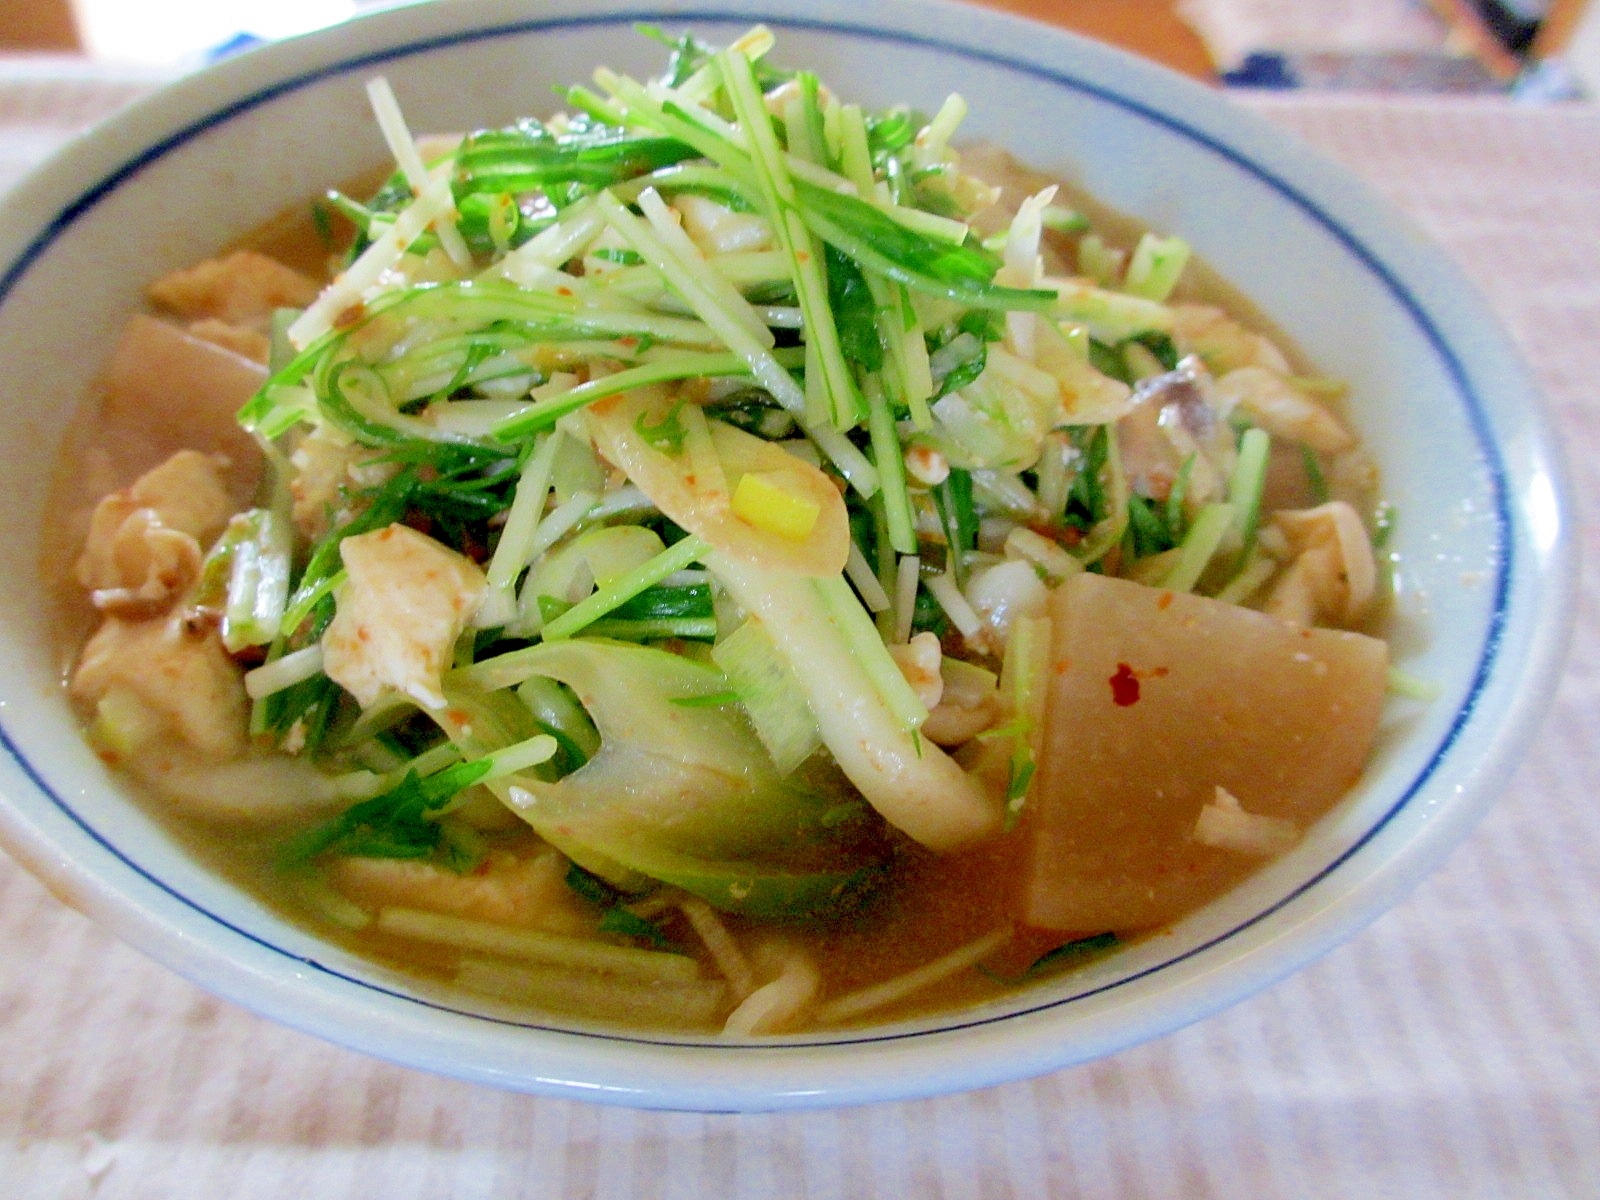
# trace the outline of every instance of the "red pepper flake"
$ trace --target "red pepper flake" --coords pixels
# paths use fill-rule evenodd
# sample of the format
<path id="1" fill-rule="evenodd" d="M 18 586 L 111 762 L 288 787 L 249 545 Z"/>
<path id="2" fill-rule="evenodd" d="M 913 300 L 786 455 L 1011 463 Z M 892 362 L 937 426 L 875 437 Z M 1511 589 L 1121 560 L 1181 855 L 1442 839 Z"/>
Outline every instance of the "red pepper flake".
<path id="1" fill-rule="evenodd" d="M 574 294 L 571 288 L 564 286 L 560 286 L 555 289 L 558 295 L 569 297 Z"/>
<path id="2" fill-rule="evenodd" d="M 633 336 L 625 336 L 618 339 L 618 344 L 623 347 L 632 348 L 638 345 L 639 339 Z"/>
<path id="3" fill-rule="evenodd" d="M 1175 593 L 1166 590 L 1158 599 L 1157 604 L 1158 610 L 1163 611 L 1170 607 Z"/>
<path id="4" fill-rule="evenodd" d="M 1140 701 L 1140 680 L 1127 662 L 1118 662 L 1116 673 L 1109 680 L 1113 701 L 1118 707 L 1129 707 Z"/>

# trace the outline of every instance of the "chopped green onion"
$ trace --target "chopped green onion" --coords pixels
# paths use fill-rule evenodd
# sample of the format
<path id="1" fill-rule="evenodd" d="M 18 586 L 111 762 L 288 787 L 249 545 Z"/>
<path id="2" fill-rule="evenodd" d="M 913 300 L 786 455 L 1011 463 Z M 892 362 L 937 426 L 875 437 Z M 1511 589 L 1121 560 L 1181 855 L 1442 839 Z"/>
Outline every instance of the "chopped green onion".
<path id="1" fill-rule="evenodd" d="M 1228 485 L 1228 501 L 1235 510 L 1235 532 L 1240 544 L 1238 565 L 1242 566 L 1245 558 L 1254 547 L 1259 523 L 1261 502 L 1271 448 L 1270 434 L 1259 428 L 1252 428 L 1245 431 L 1240 440 L 1237 460 Z"/>
<path id="2" fill-rule="evenodd" d="M 1007 699 L 1016 727 L 1012 740 L 1006 801 L 1006 828 L 1013 827 L 1021 813 L 1035 776 L 1042 744 L 1048 683 L 1051 672 L 1052 620 L 1047 617 L 1032 618 L 1022 617 L 1014 623 L 1006 644 L 1000 686 Z"/>
<path id="3" fill-rule="evenodd" d="M 1181 238 L 1164 238 L 1146 232 L 1137 244 L 1125 275 L 1124 288 L 1130 293 L 1148 300 L 1164 302 L 1177 283 L 1190 257 L 1190 246 Z"/>
<path id="4" fill-rule="evenodd" d="M 1386 689 L 1388 693 L 1410 699 L 1428 702 L 1438 699 L 1443 691 L 1437 682 L 1419 677 L 1392 665 L 1388 670 L 1386 678 Z"/>
<path id="5" fill-rule="evenodd" d="M 756 619 L 748 619 L 712 649 L 711 658 L 723 672 L 780 774 L 788 775 L 817 750 L 822 741 L 817 722 L 793 672 Z"/>
<path id="6" fill-rule="evenodd" d="M 503 442 L 512 442 L 554 425 L 561 417 L 578 410 L 598 399 L 648 385 L 689 378 L 729 376 L 749 373 L 748 361 L 735 354 L 700 354 L 686 352 L 594 379 L 532 405 L 520 413 L 503 421 L 495 428 L 494 437 Z M 778 362 L 793 361 L 793 355 L 786 351 L 777 351 Z"/>
<path id="7" fill-rule="evenodd" d="M 315 643 L 302 649 L 285 654 L 246 673 L 244 677 L 245 690 L 251 699 L 259 701 L 322 673 L 323 654 L 321 644 Z"/>
<path id="8" fill-rule="evenodd" d="M 1178 592 L 1191 592 L 1237 519 L 1237 510 L 1232 504 L 1215 503 L 1204 506 L 1196 517 L 1181 547 L 1179 560 L 1160 583 L 1163 588 Z"/>
<path id="9" fill-rule="evenodd" d="M 790 257 L 792 275 L 809 342 L 815 346 L 823 388 L 834 423 L 844 429 L 855 423 L 854 383 L 843 355 L 828 298 L 827 284 L 823 274 L 822 250 L 795 211 L 797 182 L 790 177 L 748 58 L 730 49 L 715 57 L 726 91 L 749 144 L 752 166 L 781 249 Z"/>
<path id="10" fill-rule="evenodd" d="M 475 621 L 478 627 L 487 628 L 505 624 L 514 619 L 516 608 L 514 588 L 517 577 L 532 558 L 531 545 L 541 520 L 548 495 L 556 456 L 564 434 L 556 430 L 544 437 L 522 470 L 512 504 L 487 572 L 487 593 Z"/>
<path id="11" fill-rule="evenodd" d="M 927 717 L 927 710 L 888 651 L 873 622 L 840 575 L 811 580 L 831 619 L 842 635 L 888 709 L 907 732 L 915 732 Z"/>
<path id="12" fill-rule="evenodd" d="M 868 376 L 864 390 L 870 407 L 869 428 L 874 464 L 877 470 L 891 546 L 901 554 L 913 554 L 917 549 L 914 513 L 906 482 L 903 452 L 891 410 L 876 376 Z"/>

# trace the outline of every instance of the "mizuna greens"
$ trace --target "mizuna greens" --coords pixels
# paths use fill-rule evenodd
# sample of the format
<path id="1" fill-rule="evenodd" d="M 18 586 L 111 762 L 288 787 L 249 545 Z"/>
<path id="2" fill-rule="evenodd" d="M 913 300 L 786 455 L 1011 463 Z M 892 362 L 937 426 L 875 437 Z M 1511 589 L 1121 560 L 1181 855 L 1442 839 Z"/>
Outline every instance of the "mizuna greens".
<path id="1" fill-rule="evenodd" d="M 952 147 L 966 104 L 953 95 L 931 116 L 850 104 L 810 72 L 771 65 L 772 34 L 758 27 L 724 50 L 681 36 L 662 77 L 641 82 L 601 68 L 555 118 L 418 141 L 383 80 L 368 88 L 397 169 L 371 196 L 327 198 L 355 235 L 325 287 L 244 255 L 177 274 L 152 289 L 157 306 L 191 327 L 138 325 L 129 336 L 264 355 L 268 372 L 237 415 L 267 464 L 256 504 L 230 504 L 223 465 L 187 449 L 100 503 L 77 574 L 105 617 L 71 682 L 102 751 L 187 810 L 242 824 L 288 901 L 380 956 L 409 954 L 472 990 L 609 1019 L 761 1033 L 872 1017 L 945 982 L 951 1003 L 1097 953 L 1207 897 L 1294 839 L 1360 770 L 1382 688 L 1382 643 L 1325 629 L 1369 622 L 1382 593 L 1369 535 L 1371 471 L 1329 401 L 1339 386 L 1297 373 L 1279 348 L 1236 316 L 1187 297 L 1188 246 L 1149 232 L 1122 246 L 1049 187 L 993 179 Z M 1069 714 L 1085 747 L 1113 722 L 1156 713 L 1148 738 L 1190 737 L 1164 725 L 1168 608 L 1216 625 L 1229 660 L 1272 677 L 1313 661 L 1353 690 L 1327 702 L 1311 677 L 1266 699 L 1350 726 L 1304 763 L 1296 728 L 1259 751 L 1292 767 L 1163 782 L 1149 811 L 1173 812 L 1152 862 L 1112 864 L 1119 881 L 1182 876 L 1196 889 L 1121 918 L 1089 875 L 1110 811 L 1143 801 L 1063 741 Z M 1306 636 L 1258 664 L 1254 621 Z M 1093 653 L 1114 655 L 1099 672 L 1067 714 L 1062 696 Z M 251 316 L 218 322 L 216 297 L 248 294 Z M 830 938 L 863 954 L 857 968 L 822 961 Z M 1252 746 L 1264 722 L 1243 714 L 1229 736 Z M 1183 699 L 1197 722 L 1233 701 Z M 1120 623 L 1148 596 L 1149 628 Z M 957 880 L 985 899 L 941 899 Z M 897 948 L 862 952 L 879 927 Z"/>

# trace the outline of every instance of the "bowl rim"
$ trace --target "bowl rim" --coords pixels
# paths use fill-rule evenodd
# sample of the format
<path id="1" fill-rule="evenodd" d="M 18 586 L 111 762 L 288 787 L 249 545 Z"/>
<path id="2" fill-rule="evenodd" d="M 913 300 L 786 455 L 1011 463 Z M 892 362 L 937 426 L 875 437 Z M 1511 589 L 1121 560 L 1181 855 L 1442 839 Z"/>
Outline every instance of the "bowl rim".
<path id="1" fill-rule="evenodd" d="M 1474 678 L 1446 734 L 1412 782 L 1352 846 L 1268 907 L 1176 957 L 1098 987 L 995 1014 L 950 1014 L 933 1029 L 888 1027 L 759 1043 L 576 1030 L 471 1013 L 341 972 L 232 924 L 151 874 L 102 836 L 54 790 L 0 721 L 0 742 L 18 770 L 99 848 L 143 882 L 143 897 L 77 867 L 55 838 L 0 803 L 0 833 L 17 856 L 130 942 L 203 986 L 296 1027 L 414 1066 L 519 1088 L 635 1104 L 703 1108 L 783 1107 L 905 1097 L 997 1082 L 1097 1056 L 1197 1020 L 1288 974 L 1362 928 L 1421 878 L 1477 822 L 1546 701 L 1568 637 L 1575 579 L 1568 491 L 1555 442 L 1515 355 L 1458 269 L 1360 184 L 1214 93 L 1124 53 L 1015 17 L 959 4 L 893 2 L 864 15 L 839 2 L 772 4 L 741 0 L 685 11 L 559 0 L 531 16 L 518 0 L 383 9 L 340 26 L 255 50 L 164 88 L 76 142 L 113 165 L 55 214 L 0 272 L 0 305 L 56 237 L 140 170 L 219 123 L 316 83 L 451 46 L 569 28 L 628 25 L 646 18 L 686 25 L 766 20 L 779 30 L 798 29 L 913 46 L 1047 80 L 1161 125 L 1232 162 L 1310 216 L 1385 286 L 1431 343 L 1466 405 L 1478 449 L 1491 468 L 1500 550 L 1492 613 Z M 1493 684 L 1506 689 L 1507 719 L 1473 767 L 1469 794 L 1314 912 L 1302 912 L 1304 898 L 1366 849 L 1438 774 Z M 654 1051 L 661 1063 L 632 1071 L 608 1054 L 618 1087 L 597 1086 L 565 1063 L 563 1077 L 482 1061 L 462 1066 L 420 1009 L 446 1015 L 446 1025 L 491 1023 L 546 1038 Z M 1513 510 L 1510 479 L 1477 378 L 1523 395 L 1533 454 L 1551 481 L 1558 528 L 1533 554 Z M 1168 971 L 1248 932 L 1262 940 L 1231 961 L 1225 978 L 1210 970 L 1134 1001 L 1134 1022 L 1099 1011 L 1075 1030 L 1072 1045 L 1041 1056 L 1037 1026 L 1075 1005 Z M 1423 273 L 1461 289 L 1446 326 L 1466 320 L 1492 336 L 1462 359 L 1434 316 L 1386 259 L 1420 253 Z M 239 964 L 223 946 L 201 947 L 179 927 L 185 914 L 161 911 L 158 893 L 260 950 L 299 963 L 288 981 L 267 982 L 266 963 Z M 869 1051 L 901 1063 L 902 1049 L 982 1029 L 991 1063 L 959 1062 L 960 1046 L 898 1078 L 875 1079 Z M 1504 637 L 1517 585 L 1533 589 L 1529 653 L 1505 675 Z M 341 984 L 377 994 L 395 1028 L 387 1033 L 349 1027 L 364 1012 L 357 996 L 335 994 Z M 676 1082 L 687 1055 L 708 1055 L 723 1062 Z M 299 988 L 308 971 L 330 986 L 308 1007 Z M 1379 215 L 1377 222 L 1340 219 L 1358 201 Z M 849 1077 L 816 1087 L 846 1056 L 853 1056 Z M 44 192 L 51 165 L 22 186 Z M 794 1069 L 800 1051 L 828 1061 Z M 980 36 L 957 42 L 950 20 Z M 117 149 L 130 139 L 142 149 L 130 156 Z"/>

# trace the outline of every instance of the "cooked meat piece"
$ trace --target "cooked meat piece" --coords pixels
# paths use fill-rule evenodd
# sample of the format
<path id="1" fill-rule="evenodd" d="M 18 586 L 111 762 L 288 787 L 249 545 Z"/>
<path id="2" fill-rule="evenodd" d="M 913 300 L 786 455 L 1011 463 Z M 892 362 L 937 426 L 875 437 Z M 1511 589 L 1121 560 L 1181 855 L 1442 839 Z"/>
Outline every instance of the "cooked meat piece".
<path id="1" fill-rule="evenodd" d="M 339 546 L 348 577 L 337 594 L 337 614 L 324 635 L 324 668 L 328 676 L 347 690 L 366 708 L 388 688 L 396 689 L 430 710 L 445 706 L 439 680 L 448 664 L 456 641 L 475 612 L 486 588 L 483 573 L 471 560 L 411 528 L 398 524 L 346 539 Z"/>
<path id="2" fill-rule="evenodd" d="M 223 258 L 206 260 L 192 267 L 172 272 L 153 283 L 147 292 L 154 305 L 190 320 L 213 319 L 233 325 L 265 327 L 275 309 L 285 307 L 304 308 L 321 290 L 315 281 L 264 255 L 250 251 L 237 251 Z"/>

